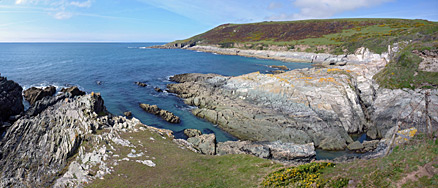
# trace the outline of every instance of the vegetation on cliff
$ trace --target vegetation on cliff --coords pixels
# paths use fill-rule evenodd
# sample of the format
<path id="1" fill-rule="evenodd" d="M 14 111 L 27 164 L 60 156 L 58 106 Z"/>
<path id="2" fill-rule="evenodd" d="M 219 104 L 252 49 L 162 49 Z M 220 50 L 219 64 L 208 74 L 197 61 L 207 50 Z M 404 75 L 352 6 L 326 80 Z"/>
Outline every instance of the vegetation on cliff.
<path id="1" fill-rule="evenodd" d="M 361 19 L 338 19 L 316 20 L 291 21 L 279 22 L 267 22 L 244 24 L 227 24 L 221 25 L 209 31 L 185 40 L 179 40 L 167 45 L 191 46 L 194 45 L 217 45 L 225 48 L 230 47 L 235 47 L 245 49 L 276 49 L 311 52 L 324 52 L 336 54 L 344 54 L 353 53 L 358 48 L 363 46 L 374 52 L 379 53 L 386 51 L 388 45 L 398 42 L 405 41 L 414 40 L 431 37 L 438 32 L 438 23 L 424 20 L 388 19 L 372 19 L 365 18 Z"/>

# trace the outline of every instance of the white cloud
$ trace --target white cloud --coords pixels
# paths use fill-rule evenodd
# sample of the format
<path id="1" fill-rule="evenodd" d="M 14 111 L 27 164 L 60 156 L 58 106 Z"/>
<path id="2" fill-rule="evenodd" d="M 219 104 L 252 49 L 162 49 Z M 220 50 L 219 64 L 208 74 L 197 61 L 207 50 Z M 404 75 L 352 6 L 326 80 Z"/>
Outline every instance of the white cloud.
<path id="1" fill-rule="evenodd" d="M 352 11 L 361 8 L 366 8 L 379 5 L 388 2 L 395 1 L 393 0 L 295 0 L 292 4 L 294 8 L 298 8 L 300 12 L 291 14 L 284 13 L 280 14 L 276 14 L 273 16 L 269 17 L 269 19 L 276 20 L 289 20 L 306 19 L 325 18 L 329 18 L 337 14 L 348 11 Z"/>
<path id="2" fill-rule="evenodd" d="M 90 0 L 88 0 L 83 2 L 75 1 L 71 2 L 70 5 L 82 8 L 87 8 L 91 7 L 92 3 L 92 1 Z"/>
<path id="3" fill-rule="evenodd" d="M 62 12 L 58 12 L 54 14 L 53 13 L 53 17 L 56 19 L 62 20 L 64 19 L 68 19 L 72 17 L 73 15 L 72 13 L 64 11 L 60 11 Z"/>

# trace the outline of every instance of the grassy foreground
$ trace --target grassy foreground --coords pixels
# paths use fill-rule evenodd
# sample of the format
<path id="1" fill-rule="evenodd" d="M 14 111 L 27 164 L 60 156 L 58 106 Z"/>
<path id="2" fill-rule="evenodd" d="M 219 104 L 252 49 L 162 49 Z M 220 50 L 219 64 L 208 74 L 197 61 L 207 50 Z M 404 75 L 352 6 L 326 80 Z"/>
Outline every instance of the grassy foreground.
<path id="1" fill-rule="evenodd" d="M 103 180 L 98 179 L 87 187 L 188 187 L 258 187 L 263 177 L 274 169 L 281 166 L 268 160 L 246 155 L 207 156 L 195 153 L 186 149 L 184 150 L 180 148 L 168 138 L 164 139 L 160 135 L 146 131 L 141 131 L 134 133 L 125 133 L 121 136 L 135 145 L 137 152 L 143 151 L 156 165 L 155 167 L 150 167 L 136 162 L 131 159 L 130 161 L 120 161 L 118 165 L 114 166 L 115 171 L 111 174 L 105 176 Z M 131 152 L 131 148 L 123 147 L 120 146 L 115 153 L 120 155 L 119 159 Z M 110 157 L 109 161 L 115 159 Z"/>

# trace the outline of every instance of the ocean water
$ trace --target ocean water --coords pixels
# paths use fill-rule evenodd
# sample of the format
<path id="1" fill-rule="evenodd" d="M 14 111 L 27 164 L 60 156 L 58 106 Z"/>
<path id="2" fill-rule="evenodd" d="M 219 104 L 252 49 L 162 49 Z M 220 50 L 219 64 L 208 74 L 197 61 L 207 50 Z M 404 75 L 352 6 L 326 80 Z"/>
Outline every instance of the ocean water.
<path id="1" fill-rule="evenodd" d="M 59 88 L 76 85 L 86 92 L 101 92 L 107 108 L 112 114 L 121 115 L 126 111 L 131 111 L 134 117 L 138 118 L 142 123 L 152 126 L 173 130 L 176 138 L 184 138 L 183 130 L 187 128 L 195 128 L 200 130 L 204 133 L 215 133 L 218 141 L 236 140 L 235 138 L 212 124 L 192 115 L 190 111 L 192 107 L 185 105 L 181 99 L 172 94 L 155 92 L 154 88 L 158 87 L 164 90 L 167 84 L 172 83 L 168 79 L 171 75 L 186 73 L 215 73 L 230 76 L 234 76 L 259 71 L 263 73 L 273 70 L 269 65 L 285 65 L 291 69 L 311 67 L 311 64 L 299 63 L 287 63 L 279 61 L 233 56 L 229 56 L 178 49 L 147 49 L 143 47 L 160 44 L 158 43 L 0 43 L 0 71 L 1 75 L 17 82 L 25 89 L 34 86 L 44 86 L 53 85 Z M 154 115 L 145 112 L 139 107 L 139 103 L 156 104 L 161 108 L 172 112 L 181 118 L 181 124 L 171 124 Z M 136 81 L 144 82 L 149 85 L 143 88 L 136 85 Z"/>

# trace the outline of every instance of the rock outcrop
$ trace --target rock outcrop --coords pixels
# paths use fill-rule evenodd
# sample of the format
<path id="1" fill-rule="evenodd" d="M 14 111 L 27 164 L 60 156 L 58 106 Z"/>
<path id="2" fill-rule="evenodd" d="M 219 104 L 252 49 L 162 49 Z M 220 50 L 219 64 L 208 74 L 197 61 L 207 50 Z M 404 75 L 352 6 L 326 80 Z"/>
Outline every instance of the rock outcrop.
<path id="1" fill-rule="evenodd" d="M 134 157 L 139 164 L 151 167 L 156 165 L 152 160 L 142 157 L 143 153 L 134 151 L 136 146 L 120 136 L 124 132 L 135 132 L 148 130 L 160 134 L 163 139 L 166 137 L 173 138 L 171 131 L 154 128 L 142 124 L 138 119 L 107 115 L 102 97 L 96 93 L 85 95 L 74 96 L 78 92 L 69 92 L 54 96 L 49 96 L 37 101 L 32 107 L 7 130 L 4 138 L 0 143 L 0 187 L 82 187 L 96 178 L 103 178 L 105 174 L 112 173 L 114 167 L 119 162 L 130 158 L 117 159 L 115 145 L 129 148 L 133 154 L 127 157 Z M 99 134 L 96 130 L 102 130 Z M 111 164 L 108 162 L 111 157 Z"/>
<path id="2" fill-rule="evenodd" d="M 368 136 L 374 139 L 382 138 L 398 121 L 404 129 L 409 126 L 415 126 L 424 131 L 426 127 L 426 116 L 430 116 L 433 127 L 438 127 L 438 90 L 426 90 L 390 89 L 380 88 L 373 79 L 374 75 L 386 65 L 386 59 L 360 64 L 353 64 L 336 67 L 293 70 L 278 75 L 254 73 L 233 77 L 215 75 L 189 74 L 177 75 L 170 79 L 181 83 L 168 85 L 168 91 L 178 94 L 186 104 L 199 107 L 191 112 L 217 125 L 226 131 L 242 140 L 257 141 L 276 141 L 289 142 L 299 144 L 314 143 L 316 147 L 329 150 L 342 150 L 353 142 L 348 133 L 368 132 Z M 369 59 L 367 50 L 359 49 L 357 58 L 362 60 Z M 424 96 L 426 92 L 430 92 L 428 113 L 426 113 Z"/>
<path id="3" fill-rule="evenodd" d="M 214 134 L 201 134 L 187 139 L 187 142 L 191 143 L 195 149 L 199 151 L 200 153 L 208 155 L 215 155 L 216 153 L 216 138 Z"/>
<path id="4" fill-rule="evenodd" d="M 50 87 L 40 88 L 32 87 L 24 91 L 24 98 L 28 101 L 30 105 L 34 105 L 36 101 L 43 99 L 45 97 L 49 96 L 53 96 L 56 92 L 56 87 L 52 86 L 48 86 Z"/>
<path id="5" fill-rule="evenodd" d="M 3 122 L 5 122 L 9 121 L 10 117 L 10 116 L 14 116 L 19 114 L 23 112 L 24 108 L 23 104 L 22 103 L 22 90 L 23 90 L 21 86 L 13 81 L 9 80 L 8 81 L 6 77 L 0 77 L 0 128 L 3 124 Z"/>
<path id="6" fill-rule="evenodd" d="M 180 118 L 175 115 L 172 113 L 168 111 L 160 109 L 157 105 L 142 104 L 138 105 L 144 110 L 149 113 L 159 116 L 166 121 L 172 123 L 180 123 Z"/>

